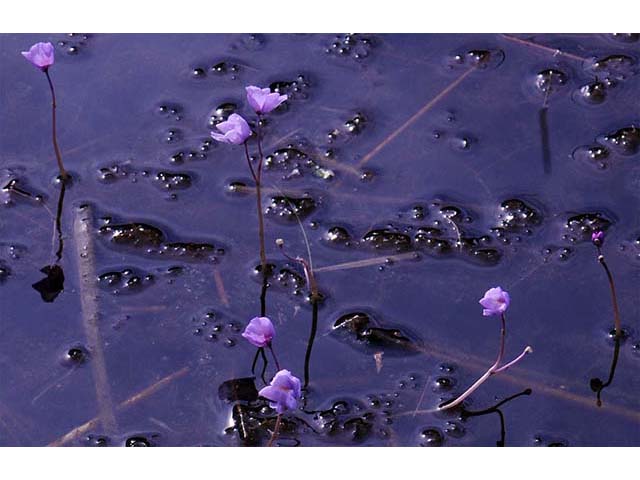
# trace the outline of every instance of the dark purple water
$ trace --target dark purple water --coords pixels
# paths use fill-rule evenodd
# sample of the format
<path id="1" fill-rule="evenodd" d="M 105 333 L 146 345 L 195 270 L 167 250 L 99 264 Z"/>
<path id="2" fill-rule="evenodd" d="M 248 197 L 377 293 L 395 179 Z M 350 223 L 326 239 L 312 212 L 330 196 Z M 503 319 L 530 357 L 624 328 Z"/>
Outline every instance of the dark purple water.
<path id="1" fill-rule="evenodd" d="M 303 238 L 289 204 L 271 199 L 284 194 L 298 200 L 322 295 L 306 410 L 289 415 L 279 442 L 284 445 L 445 445 L 449 446 L 624 445 L 640 444 L 640 214 L 640 43 L 637 35 L 355 35 L 53 35 L 0 35 L 0 177 L 3 202 L 0 213 L 0 445 L 219 445 L 266 444 L 275 417 L 258 402 L 224 401 L 226 380 L 250 377 L 254 350 L 239 334 L 249 319 L 259 313 L 260 282 L 253 269 L 259 264 L 255 196 L 235 182 L 253 186 L 241 147 L 211 144 L 209 126 L 235 110 L 252 118 L 244 97 L 244 85 L 271 85 L 292 96 L 285 106 L 269 116 L 265 129 L 266 154 L 273 156 L 264 178 L 268 259 L 277 266 L 267 297 L 267 313 L 277 326 L 276 348 L 281 364 L 301 377 L 311 315 L 302 269 L 282 257 L 273 240 L 283 237 L 290 255 L 307 255 Z M 50 135 L 50 99 L 45 77 L 18 54 L 38 40 L 56 43 L 56 63 L 50 71 L 58 93 L 58 140 L 74 182 L 66 191 L 62 216 L 64 289 L 53 302 L 44 302 L 31 285 L 45 277 L 39 269 L 52 263 L 53 216 L 60 191 Z M 482 316 L 478 298 L 496 284 L 509 291 L 507 358 L 531 344 L 535 351 L 509 372 L 493 377 L 468 399 L 465 411 L 427 412 L 466 388 L 495 361 L 500 321 Z M 614 353 L 612 306 L 608 283 L 589 238 L 593 228 L 606 228 L 604 253 L 615 278 L 625 338 L 620 345 L 615 374 L 598 407 L 589 380 L 608 377 Z M 379 329 L 400 329 L 401 342 L 384 330 L 376 342 L 358 341 L 352 332 L 331 331 L 339 317 L 364 311 Z M 95 345 L 83 327 L 94 309 L 100 337 Z M 532 390 L 484 415 L 470 416 L 528 388 Z M 133 223 L 148 224 L 140 235 L 116 227 Z M 14 180 L 29 197 L 5 187 Z M 79 227 L 87 217 L 91 226 L 84 238 Z M 83 251 L 88 236 L 95 246 Z"/>

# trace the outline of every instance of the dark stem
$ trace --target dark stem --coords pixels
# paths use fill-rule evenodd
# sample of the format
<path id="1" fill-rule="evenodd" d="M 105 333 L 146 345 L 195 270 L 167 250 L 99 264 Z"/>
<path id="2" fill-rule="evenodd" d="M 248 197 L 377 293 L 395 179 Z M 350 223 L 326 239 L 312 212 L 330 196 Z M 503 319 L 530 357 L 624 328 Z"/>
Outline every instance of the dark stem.
<path id="1" fill-rule="evenodd" d="M 549 130 L 547 116 L 548 112 L 548 108 L 545 104 L 539 111 L 539 121 L 541 136 L 542 155 L 544 174 L 551 174 L 551 156 L 549 138 Z"/>
<path id="2" fill-rule="evenodd" d="M 601 384 L 596 390 L 597 400 L 597 406 L 600 407 L 602 406 L 601 394 L 603 390 L 611 384 L 614 378 L 615 373 L 619 356 L 620 344 L 620 337 L 615 337 L 614 352 L 612 362 L 610 369 L 609 376 L 606 382 Z"/>
<path id="3" fill-rule="evenodd" d="M 55 153 L 58 165 L 60 175 L 63 182 L 67 180 L 69 176 L 63 164 L 62 159 L 61 153 L 57 142 L 56 123 L 56 99 L 54 87 L 47 68 L 44 71 L 50 88 L 52 99 L 52 139 Z"/>
<path id="4" fill-rule="evenodd" d="M 312 293 L 311 301 L 312 305 L 312 323 L 306 351 L 305 355 L 304 374 L 304 389 L 307 389 L 309 382 L 310 372 L 309 374 L 310 366 L 310 361 L 312 349 L 316 334 L 317 330 L 318 316 L 318 298 Z"/>
<path id="5" fill-rule="evenodd" d="M 611 292 L 614 315 L 615 332 L 615 336 L 618 340 L 622 335 L 622 331 L 617 298 L 613 277 L 609 269 L 601 250 L 600 246 L 597 246 L 598 252 L 598 261 L 603 267 L 606 273 L 608 280 Z"/>
<path id="6" fill-rule="evenodd" d="M 256 353 L 253 360 L 251 370 L 252 374 L 255 374 L 255 370 L 258 358 L 260 354 L 261 347 L 256 350 Z"/>
<path id="7" fill-rule="evenodd" d="M 55 227 L 58 239 L 58 247 L 55 253 L 56 263 L 60 262 L 62 257 L 64 243 L 62 233 L 61 224 L 63 208 L 64 200 L 66 189 L 66 182 L 62 180 L 58 201 L 55 222 Z"/>
<path id="8" fill-rule="evenodd" d="M 252 165 L 247 143 L 244 143 L 246 159 L 252 176 L 254 180 L 256 188 L 256 199 L 259 230 L 259 243 L 261 270 L 263 280 L 260 297 L 261 309 L 261 316 L 266 316 L 266 297 L 268 273 L 268 269 L 265 250 L 264 225 L 262 206 L 261 176 L 263 159 L 260 136 L 258 134 L 258 145 L 260 153 L 260 157 L 257 175 Z"/>
<path id="9" fill-rule="evenodd" d="M 262 283 L 260 299 L 261 316 L 266 316 L 266 296 L 268 285 L 268 276 L 267 272 L 264 272 L 262 276 Z"/>
<path id="10" fill-rule="evenodd" d="M 272 355 L 276 365 L 277 371 L 279 371 L 281 370 L 280 365 L 277 358 L 274 350 L 271 343 L 269 343 L 268 346 L 270 351 Z"/>
<path id="11" fill-rule="evenodd" d="M 266 380 L 265 376 L 268 363 L 268 360 L 265 353 L 264 348 L 260 348 L 259 350 L 261 354 L 261 356 L 263 360 L 263 368 L 261 373 L 261 377 L 264 383 L 265 384 L 269 383 Z"/>
<path id="12" fill-rule="evenodd" d="M 484 415 L 492 413 L 497 413 L 500 421 L 500 439 L 495 443 L 499 447 L 504 447 L 506 443 L 506 432 L 505 421 L 503 412 L 499 408 L 499 407 L 521 396 L 529 395 L 533 392 L 529 388 L 521 392 L 506 398 L 490 408 L 479 411 L 474 411 L 462 410 L 461 416 L 465 418 Z"/>
<path id="13" fill-rule="evenodd" d="M 278 436 L 281 423 L 282 413 L 277 416 L 275 427 L 270 439 L 267 445 L 267 447 L 272 447 L 274 443 Z"/>

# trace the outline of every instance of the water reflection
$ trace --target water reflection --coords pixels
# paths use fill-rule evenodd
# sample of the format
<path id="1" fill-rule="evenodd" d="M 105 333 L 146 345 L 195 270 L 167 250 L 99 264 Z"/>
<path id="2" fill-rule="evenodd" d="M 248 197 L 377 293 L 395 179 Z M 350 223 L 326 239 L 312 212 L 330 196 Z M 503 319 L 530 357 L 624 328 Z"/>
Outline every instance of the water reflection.
<path id="1" fill-rule="evenodd" d="M 67 185 L 67 181 L 61 179 L 56 212 L 54 220 L 54 233 L 52 241 L 52 256 L 56 258 L 52 264 L 44 266 L 40 271 L 46 275 L 43 279 L 33 284 L 32 288 L 39 292 L 43 301 L 49 303 L 53 302 L 64 289 L 64 272 L 60 265 L 62 258 L 64 246 L 64 242 L 61 225 L 64 202 Z"/>
<path id="2" fill-rule="evenodd" d="M 609 374 L 608 378 L 605 383 L 599 377 L 592 378 L 590 381 L 590 386 L 592 390 L 596 393 L 596 402 L 598 407 L 602 406 L 601 394 L 604 389 L 611 385 L 613 381 L 618 362 L 621 340 L 621 336 L 615 336 L 614 341 L 614 351 L 613 355 Z"/>
<path id="3" fill-rule="evenodd" d="M 463 409 L 461 413 L 461 418 L 464 420 L 471 417 L 480 416 L 495 413 L 498 415 L 500 423 L 500 439 L 495 443 L 499 447 L 504 447 L 506 440 L 506 432 L 505 421 L 503 412 L 498 408 L 521 396 L 531 396 L 532 390 L 528 388 L 521 392 L 506 398 L 492 407 L 483 410 L 475 411 L 471 411 Z"/>

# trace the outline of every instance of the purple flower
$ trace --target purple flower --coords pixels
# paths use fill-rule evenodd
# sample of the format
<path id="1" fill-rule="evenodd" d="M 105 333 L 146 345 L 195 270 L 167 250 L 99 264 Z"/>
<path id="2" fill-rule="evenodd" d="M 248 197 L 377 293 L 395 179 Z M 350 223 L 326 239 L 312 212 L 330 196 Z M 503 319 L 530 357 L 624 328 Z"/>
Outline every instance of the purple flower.
<path id="1" fill-rule="evenodd" d="M 216 125 L 216 128 L 222 132 L 222 134 L 215 132 L 211 132 L 211 136 L 216 140 L 220 142 L 239 145 L 244 143 L 248 137 L 252 134 L 251 130 L 247 122 L 239 115 L 234 113 L 230 115 L 227 120 Z"/>
<path id="2" fill-rule="evenodd" d="M 269 88 L 262 89 L 255 86 L 246 86 L 247 99 L 252 108 L 259 114 L 269 113 L 285 101 L 287 100 L 288 96 L 286 95 L 281 95 L 277 93 L 272 93 Z"/>
<path id="3" fill-rule="evenodd" d="M 278 372 L 272 380 L 269 386 L 262 388 L 259 392 L 259 396 L 270 400 L 270 407 L 275 409 L 279 415 L 285 411 L 297 408 L 297 403 L 301 395 L 301 384 L 299 379 L 291 374 L 289 370 L 283 369 Z"/>
<path id="4" fill-rule="evenodd" d="M 483 316 L 500 315 L 506 311 L 510 303 L 509 293 L 501 289 L 501 287 L 490 288 L 485 294 L 483 298 L 478 301 L 484 307 L 483 312 Z"/>
<path id="5" fill-rule="evenodd" d="M 597 246 L 601 246 L 603 242 L 604 238 L 604 232 L 601 230 L 597 230 L 592 233 L 591 239 L 593 244 Z"/>
<path id="6" fill-rule="evenodd" d="M 275 335 L 275 329 L 270 319 L 266 317 L 254 317 L 249 323 L 242 334 L 242 336 L 246 339 L 253 345 L 260 348 L 270 344 Z"/>
<path id="7" fill-rule="evenodd" d="M 29 52 L 21 52 L 23 56 L 35 66 L 39 68 L 43 71 L 47 71 L 48 67 L 54 64 L 54 46 L 48 42 L 39 42 L 30 47 Z"/>

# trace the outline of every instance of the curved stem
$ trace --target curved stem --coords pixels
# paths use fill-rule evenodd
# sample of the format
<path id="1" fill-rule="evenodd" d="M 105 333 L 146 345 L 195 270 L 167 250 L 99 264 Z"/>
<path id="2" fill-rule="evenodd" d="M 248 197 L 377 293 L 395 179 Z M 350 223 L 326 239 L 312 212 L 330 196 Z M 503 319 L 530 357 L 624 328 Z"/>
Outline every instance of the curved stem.
<path id="1" fill-rule="evenodd" d="M 494 374 L 504 355 L 504 351 L 506 332 L 506 319 L 504 313 L 501 316 L 500 346 L 497 358 L 494 364 L 473 384 L 455 400 L 439 407 L 438 410 L 444 410 L 452 408 L 460 404 L 487 380 L 490 376 Z"/>
<path id="2" fill-rule="evenodd" d="M 506 364 L 501 367 L 494 370 L 492 374 L 496 374 L 505 371 L 518 362 L 522 359 L 525 355 L 533 352 L 533 350 L 531 346 L 527 346 L 520 355 L 510 362 Z"/>
<path id="3" fill-rule="evenodd" d="M 280 365 L 277 358 L 274 350 L 271 343 L 269 343 L 268 346 L 270 351 L 272 355 L 276 365 L 277 371 L 279 371 L 281 370 Z"/>
<path id="4" fill-rule="evenodd" d="M 614 378 L 618 360 L 620 347 L 620 338 L 615 338 L 614 352 L 612 362 L 610 369 L 609 376 L 606 382 L 600 385 L 596 393 L 597 395 L 597 406 L 601 407 L 602 403 L 601 396 L 603 390 L 611 384 Z"/>
<path id="5" fill-rule="evenodd" d="M 68 173 L 64 167 L 60 150 L 57 142 L 56 123 L 56 99 L 54 87 L 49 73 L 47 68 L 44 71 L 50 88 L 52 99 L 52 139 L 55 153 L 60 175 L 65 182 L 69 177 Z"/>
<path id="6" fill-rule="evenodd" d="M 255 369 L 260 352 L 261 348 L 256 349 L 256 353 L 253 360 L 251 370 L 252 374 L 255 374 Z"/>
<path id="7" fill-rule="evenodd" d="M 610 271 L 603 255 L 599 246 L 597 246 L 598 252 L 598 261 L 603 267 L 606 273 L 608 280 L 611 292 L 614 315 L 615 333 L 616 338 L 621 338 L 622 334 L 622 331 L 618 305 L 616 292 L 613 277 Z"/>
<path id="8" fill-rule="evenodd" d="M 312 296 L 311 303 L 312 301 L 312 323 L 306 351 L 305 355 L 304 372 L 304 384 L 303 388 L 305 389 L 308 387 L 310 375 L 310 361 L 312 349 L 316 334 L 317 330 L 318 316 L 318 299 Z"/>
<path id="9" fill-rule="evenodd" d="M 266 296 L 268 271 L 265 249 L 264 226 L 264 222 L 262 208 L 262 200 L 261 175 L 263 159 L 262 150 L 260 143 L 260 139 L 258 136 L 258 142 L 260 154 L 260 158 L 257 175 L 252 165 L 247 143 L 244 143 L 246 159 L 252 176 L 254 180 L 256 188 L 256 198 L 259 232 L 259 243 L 260 259 L 263 281 L 260 298 L 261 306 L 261 316 L 266 316 Z"/>
<path id="10" fill-rule="evenodd" d="M 58 242 L 58 246 L 56 252 L 55 250 L 56 263 L 60 262 L 62 257 L 63 250 L 64 244 L 61 225 L 62 216 L 66 187 L 66 183 L 64 180 L 61 184 L 61 189 L 59 195 L 56 214 L 55 221 L 55 231 L 57 236 Z"/>
<path id="11" fill-rule="evenodd" d="M 277 417 L 275 426 L 273 432 L 269 441 L 267 445 L 267 447 L 272 447 L 274 442 L 277 438 L 281 424 L 282 414 L 279 414 Z"/>
<path id="12" fill-rule="evenodd" d="M 264 384 L 269 384 L 266 380 L 265 375 L 268 363 L 268 360 L 265 353 L 264 348 L 260 348 L 259 350 L 261 354 L 263 361 L 263 368 L 261 373 L 261 377 Z"/>

